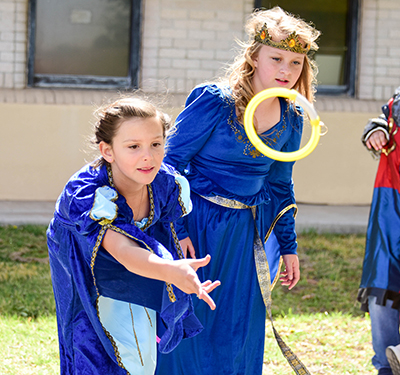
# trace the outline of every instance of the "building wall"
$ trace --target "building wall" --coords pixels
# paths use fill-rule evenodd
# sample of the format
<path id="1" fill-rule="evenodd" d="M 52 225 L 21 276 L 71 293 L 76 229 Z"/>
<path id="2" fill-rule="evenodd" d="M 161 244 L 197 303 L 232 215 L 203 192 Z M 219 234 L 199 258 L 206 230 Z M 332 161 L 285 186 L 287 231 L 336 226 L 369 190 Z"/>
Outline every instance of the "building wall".
<path id="1" fill-rule="evenodd" d="M 206 0 L 202 1 L 192 0 L 151 0 L 144 2 L 143 55 L 143 65 L 141 81 L 142 88 L 146 91 L 169 92 L 187 94 L 195 85 L 220 75 L 225 64 L 233 58 L 234 54 L 233 48 L 235 44 L 234 39 L 243 39 L 243 25 L 245 18 L 253 9 L 253 1 L 247 0 L 234 1 L 228 0 Z"/>
<path id="2" fill-rule="evenodd" d="M 387 100 L 392 95 L 394 91 L 400 84 L 400 43 L 399 39 L 400 31 L 400 1 L 396 0 L 363 0 L 361 10 L 361 18 L 359 38 L 360 42 L 358 64 L 359 66 L 357 98 L 364 99 Z"/>
<path id="3" fill-rule="evenodd" d="M 115 95 L 115 91 L 36 89 L 26 87 L 27 18 L 28 0 L 0 0 L 0 108 L 1 128 L 0 148 L 6 156 L 0 164 L 0 176 L 6 176 L 7 183 L 0 184 L 0 200 L 55 200 L 68 178 L 91 157 L 84 151 L 86 147 L 85 138 L 90 134 L 93 109 Z M 316 109 L 329 129 L 312 155 L 296 163 L 294 173 L 297 200 L 301 202 L 333 204 L 369 204 L 377 164 L 361 146 L 360 136 L 367 119 L 380 113 L 380 108 L 400 83 L 400 70 L 398 60 L 400 53 L 400 23 L 396 23 L 400 15 L 400 2 L 396 0 L 363 0 L 360 11 L 358 63 L 356 97 L 336 96 L 317 96 Z M 252 9 L 253 0 L 206 0 L 201 2 L 193 0 L 145 0 L 143 9 L 142 66 L 140 79 L 142 91 L 151 96 L 157 95 L 165 110 L 175 116 L 179 112 L 190 89 L 197 84 L 221 75 L 224 67 L 235 55 L 235 38 L 243 39 L 243 23 Z"/>
<path id="4" fill-rule="evenodd" d="M 27 36 L 27 12 L 28 0 L 1 0 L 0 3 L 0 88 L 24 88 L 26 83 L 26 58 Z"/>

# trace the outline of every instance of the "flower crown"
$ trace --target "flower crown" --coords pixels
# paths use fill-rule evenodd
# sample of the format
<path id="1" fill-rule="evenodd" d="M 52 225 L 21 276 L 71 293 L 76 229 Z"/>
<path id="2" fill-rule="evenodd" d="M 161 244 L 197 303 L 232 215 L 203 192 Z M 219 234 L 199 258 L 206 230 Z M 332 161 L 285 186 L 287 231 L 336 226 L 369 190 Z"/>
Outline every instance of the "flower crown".
<path id="1" fill-rule="evenodd" d="M 299 38 L 296 32 L 292 32 L 287 38 L 282 40 L 278 42 L 274 42 L 269 34 L 266 22 L 257 34 L 256 32 L 255 38 L 255 42 L 256 41 L 265 45 L 280 49 L 297 53 L 306 54 L 310 51 L 310 45 L 306 43 L 305 47 L 300 43 Z"/>

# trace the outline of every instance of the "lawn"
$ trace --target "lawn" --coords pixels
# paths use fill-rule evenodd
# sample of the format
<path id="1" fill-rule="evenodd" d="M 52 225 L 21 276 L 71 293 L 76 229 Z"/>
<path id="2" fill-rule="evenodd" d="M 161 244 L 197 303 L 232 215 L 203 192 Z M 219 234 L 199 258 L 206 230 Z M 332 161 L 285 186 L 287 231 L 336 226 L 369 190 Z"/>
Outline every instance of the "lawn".
<path id="1" fill-rule="evenodd" d="M 298 285 L 291 292 L 277 284 L 272 294 L 274 325 L 284 340 L 306 366 L 311 374 L 356 374 L 371 375 L 376 373 L 369 361 L 372 354 L 369 317 L 361 312 L 355 299 L 361 275 L 365 237 L 361 235 L 318 234 L 310 232 L 300 234 L 298 240 L 302 277 Z M 44 226 L 0 226 L 0 374 L 6 375 L 59 374 L 59 363 L 55 309 L 51 285 Z M 273 337 L 271 323 L 267 320 L 264 371 L 264 375 L 286 375 L 294 373 L 284 359 Z"/>

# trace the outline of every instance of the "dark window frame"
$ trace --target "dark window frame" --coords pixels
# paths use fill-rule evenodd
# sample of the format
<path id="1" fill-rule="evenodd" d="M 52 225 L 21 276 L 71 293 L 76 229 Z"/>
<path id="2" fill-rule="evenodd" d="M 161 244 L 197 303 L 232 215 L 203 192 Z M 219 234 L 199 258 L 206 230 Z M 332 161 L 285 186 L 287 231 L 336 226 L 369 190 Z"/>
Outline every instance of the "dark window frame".
<path id="1" fill-rule="evenodd" d="M 336 86 L 324 85 L 317 85 L 317 94 L 328 95 L 340 95 L 345 94 L 351 96 L 355 96 L 355 91 L 357 67 L 358 30 L 360 14 L 360 0 L 348 0 L 348 6 L 349 12 L 346 24 L 347 38 L 346 42 L 348 51 L 346 55 L 345 68 L 345 84 Z M 255 9 L 261 8 L 261 0 L 255 0 Z"/>
<path id="2" fill-rule="evenodd" d="M 91 75 L 65 75 L 43 74 L 35 74 L 34 70 L 35 48 L 36 20 L 36 4 L 37 0 L 30 0 L 28 12 L 28 47 L 27 82 L 29 87 L 51 88 L 108 89 L 139 88 L 139 73 L 141 58 L 141 45 L 142 11 L 142 0 L 132 0 L 131 13 L 130 40 L 129 63 L 129 68 L 128 75 L 124 77 L 110 77 Z"/>

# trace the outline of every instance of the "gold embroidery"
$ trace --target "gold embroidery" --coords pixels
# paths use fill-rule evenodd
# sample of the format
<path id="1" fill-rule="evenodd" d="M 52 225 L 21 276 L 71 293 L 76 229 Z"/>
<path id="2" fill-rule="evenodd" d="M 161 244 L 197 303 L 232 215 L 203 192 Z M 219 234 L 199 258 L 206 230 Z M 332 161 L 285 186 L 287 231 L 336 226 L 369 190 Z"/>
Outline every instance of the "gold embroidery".
<path id="1" fill-rule="evenodd" d="M 179 258 L 182 259 L 184 258 L 180 244 L 179 240 L 176 233 L 174 226 L 172 222 L 170 222 L 170 229 L 174 240 L 175 246 L 176 247 Z"/>
<path id="2" fill-rule="evenodd" d="M 109 183 L 111 187 L 115 188 L 115 185 L 114 184 L 112 172 L 111 166 L 107 161 L 106 165 L 107 169 L 107 173 L 109 181 Z"/>
<path id="3" fill-rule="evenodd" d="M 261 241 L 256 224 L 256 207 L 252 207 L 252 211 L 254 222 L 255 239 L 254 244 L 254 254 L 258 280 L 262 295 L 275 337 L 282 353 L 296 374 L 301 375 L 310 375 L 307 369 L 298 358 L 286 344 L 274 327 L 271 311 L 272 298 L 271 297 L 271 288 L 270 271 L 267 258 L 265 252 L 264 247 Z M 286 212 L 292 208 L 296 208 L 295 213 L 296 215 L 297 209 L 294 204 L 288 206 L 280 212 L 274 220 L 267 234 L 266 238 L 270 235 L 276 223 Z"/>
<path id="4" fill-rule="evenodd" d="M 269 266 L 265 251 L 264 246 L 259 235 L 256 223 L 256 206 L 249 206 L 237 201 L 218 196 L 212 197 L 201 197 L 214 203 L 228 208 L 243 209 L 251 208 L 254 222 L 254 242 L 253 247 L 257 276 L 261 292 L 276 340 L 284 356 L 296 374 L 301 375 L 311 375 L 306 368 L 298 358 L 286 344 L 274 327 L 271 310 L 272 301 L 271 292 L 277 281 L 279 276 L 279 271 L 282 264 L 282 256 L 280 259 L 278 271 L 273 283 L 271 283 Z M 294 218 L 297 214 L 297 207 L 295 204 L 291 204 L 283 209 L 276 217 L 273 221 L 265 237 L 265 242 L 267 241 L 278 220 L 287 212 L 293 208 L 295 209 Z"/>
<path id="5" fill-rule="evenodd" d="M 105 219 L 102 220 L 98 223 L 102 226 L 109 224 L 111 224 L 113 220 Z"/>
<path id="6" fill-rule="evenodd" d="M 176 298 L 174 294 L 172 285 L 170 283 L 166 283 L 166 288 L 168 292 L 169 298 L 172 303 L 175 302 L 176 302 Z"/>
<path id="7" fill-rule="evenodd" d="M 227 208 L 238 209 L 248 209 L 252 207 L 238 201 L 226 198 L 219 196 L 209 196 L 211 197 L 199 195 L 202 197 L 202 198 L 216 204 Z"/>
<path id="8" fill-rule="evenodd" d="M 154 218 L 154 201 L 153 192 L 150 184 L 147 185 L 149 196 L 150 206 L 150 210 L 147 223 L 141 228 L 142 231 L 146 230 L 152 223 Z M 112 171 L 111 167 L 109 163 L 107 163 L 107 172 L 110 185 L 111 186 L 115 188 L 113 178 Z"/>
<path id="9" fill-rule="evenodd" d="M 107 337 L 110 341 L 113 347 L 117 362 L 120 367 L 127 371 L 127 375 L 130 375 L 129 371 L 125 368 L 122 362 L 116 343 L 111 335 L 101 322 L 100 318 L 99 305 L 99 301 L 100 295 L 98 290 L 96 281 L 94 273 L 94 269 L 95 261 L 97 256 L 98 250 L 103 239 L 104 235 L 106 231 L 111 225 L 106 225 L 102 227 L 96 240 L 95 246 L 92 252 L 91 263 L 91 270 L 94 284 L 97 296 L 95 305 L 96 309 L 97 316 Z"/>
<path id="10" fill-rule="evenodd" d="M 129 307 L 131 316 L 132 326 L 133 331 L 136 343 L 139 356 L 140 357 L 141 365 L 144 366 L 144 365 L 141 353 L 139 346 L 139 344 L 138 340 L 134 326 L 134 321 L 133 314 L 130 302 L 129 304 Z"/>
<path id="11" fill-rule="evenodd" d="M 126 236 L 138 242 L 141 242 L 146 248 L 146 249 L 152 253 L 154 252 L 145 242 L 138 239 L 126 232 L 110 223 L 109 223 L 102 226 L 100 231 L 97 237 L 95 245 L 92 252 L 91 261 L 90 267 L 97 296 L 96 301 L 96 308 L 97 316 L 107 337 L 110 341 L 113 347 L 117 362 L 120 367 L 127 371 L 127 375 L 130 375 L 129 371 L 125 368 L 122 362 L 120 354 L 117 346 L 112 336 L 102 324 L 100 318 L 99 305 L 99 301 L 100 295 L 98 289 L 94 272 L 95 261 L 102 241 L 106 231 L 109 229 Z M 176 300 L 171 284 L 165 282 L 169 297 L 171 302 L 175 302 Z M 141 354 L 138 345 L 139 355 L 141 359 Z"/>
<path id="12" fill-rule="evenodd" d="M 238 142 L 244 144 L 244 148 L 243 155 L 249 155 L 253 158 L 262 157 L 267 157 L 259 152 L 250 141 L 246 135 L 243 135 L 243 131 L 244 129 L 242 125 L 235 121 L 233 112 L 235 108 L 231 108 L 231 113 L 228 119 L 228 123 L 233 131 Z M 282 117 L 283 124 L 280 130 L 274 129 L 267 135 L 259 135 L 259 136 L 265 144 L 271 148 L 276 144 L 284 132 L 286 131 L 287 127 L 285 118 L 289 110 L 289 104 L 287 104 L 286 110 Z"/>
<path id="13" fill-rule="evenodd" d="M 144 307 L 144 309 L 146 313 L 149 320 L 150 326 L 153 327 L 152 321 L 150 316 L 146 307 Z"/>
<path id="14" fill-rule="evenodd" d="M 148 187 L 148 189 L 150 205 L 150 210 L 147 223 L 141 228 L 142 231 L 146 230 L 152 223 L 154 218 L 154 201 L 153 192 L 150 184 L 146 186 Z"/>
<path id="15" fill-rule="evenodd" d="M 396 148 L 396 143 L 394 139 L 394 135 L 397 133 L 398 129 L 396 126 L 396 129 L 393 131 L 393 125 L 394 121 L 392 117 L 389 122 L 389 135 L 392 131 L 394 132 L 391 135 L 392 146 L 389 148 L 384 148 L 381 150 L 384 155 L 387 156 Z"/>
<path id="16" fill-rule="evenodd" d="M 178 185 L 179 191 L 178 201 L 182 209 L 182 216 L 180 217 L 187 215 L 187 212 L 182 199 L 181 196 L 182 192 L 182 188 L 179 182 L 175 179 L 175 183 Z"/>

